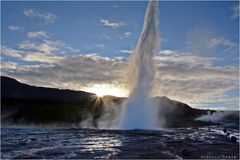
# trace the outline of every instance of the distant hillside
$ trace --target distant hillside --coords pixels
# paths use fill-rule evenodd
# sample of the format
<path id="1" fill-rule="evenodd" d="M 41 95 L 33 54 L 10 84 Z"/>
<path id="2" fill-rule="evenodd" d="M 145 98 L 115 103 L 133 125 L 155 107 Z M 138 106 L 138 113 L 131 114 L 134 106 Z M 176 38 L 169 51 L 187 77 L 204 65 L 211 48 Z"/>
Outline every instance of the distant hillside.
<path id="1" fill-rule="evenodd" d="M 92 96 L 94 94 L 82 91 L 63 90 L 59 89 L 42 87 L 31 86 L 26 84 L 21 83 L 14 79 L 7 77 L 1 76 L 1 97 L 4 98 L 9 98 L 38 99 L 47 99 L 63 101 L 67 101 L 78 100 Z"/>
<path id="2" fill-rule="evenodd" d="M 51 88 L 31 86 L 26 84 L 21 83 L 14 79 L 1 76 L 1 117 L 2 123 L 19 124 L 39 124 L 43 125 L 56 124 L 74 125 L 86 120 L 90 121 L 91 127 L 98 127 L 99 120 L 103 121 L 102 116 L 104 115 L 104 120 L 111 124 L 112 119 L 119 115 L 120 109 L 126 98 L 120 98 L 112 96 L 105 96 L 101 98 L 95 96 L 95 94 L 81 91 L 64 90 Z M 201 122 L 193 120 L 198 116 L 207 114 L 207 110 L 194 109 L 186 104 L 176 101 L 174 101 L 166 97 L 154 97 L 152 100 L 158 108 L 159 119 L 164 118 L 167 126 L 172 127 L 194 126 L 199 125 L 208 125 L 212 123 Z M 110 104 L 110 107 L 105 105 Z"/>

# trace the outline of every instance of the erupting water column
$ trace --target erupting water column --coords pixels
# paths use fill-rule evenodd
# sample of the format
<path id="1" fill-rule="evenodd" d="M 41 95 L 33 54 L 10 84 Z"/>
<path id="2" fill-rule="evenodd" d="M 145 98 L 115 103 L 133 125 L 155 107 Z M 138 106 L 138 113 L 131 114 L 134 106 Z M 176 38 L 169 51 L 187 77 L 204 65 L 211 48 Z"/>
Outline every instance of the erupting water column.
<path id="1" fill-rule="evenodd" d="M 154 69 L 153 60 L 154 55 L 158 48 L 159 41 L 158 20 L 158 1 L 149 1 L 147 7 L 144 20 L 143 28 L 138 42 L 136 47 L 131 56 L 129 61 L 128 76 L 128 83 L 130 87 L 130 94 L 128 99 L 124 105 L 123 110 L 121 117 L 121 127 L 119 128 L 126 129 L 134 129 L 138 128 L 145 129 L 152 129 L 156 128 L 156 124 L 157 114 L 153 105 L 150 100 L 150 93 L 152 88 L 154 75 L 155 75 Z"/>

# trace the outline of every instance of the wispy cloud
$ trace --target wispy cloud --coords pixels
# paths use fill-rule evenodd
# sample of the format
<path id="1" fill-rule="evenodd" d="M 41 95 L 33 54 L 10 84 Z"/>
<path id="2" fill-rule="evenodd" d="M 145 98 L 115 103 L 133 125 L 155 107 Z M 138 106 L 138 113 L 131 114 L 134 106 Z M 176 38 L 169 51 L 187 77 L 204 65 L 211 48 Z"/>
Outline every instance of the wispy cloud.
<path id="1" fill-rule="evenodd" d="M 27 61 L 38 62 L 49 63 L 53 64 L 51 63 L 56 63 L 63 59 L 63 57 L 54 55 L 55 54 L 49 54 L 42 52 L 38 52 L 34 53 L 28 54 L 23 58 L 23 60 Z"/>
<path id="2" fill-rule="evenodd" d="M 160 42 L 167 42 L 168 40 L 168 39 L 161 37 L 160 38 Z"/>
<path id="3" fill-rule="evenodd" d="M 15 57 L 22 57 L 22 52 L 20 50 L 16 50 L 11 48 L 9 48 L 5 46 L 1 45 L 1 53 L 2 53 L 8 56 Z"/>
<path id="4" fill-rule="evenodd" d="M 163 50 L 155 57 L 156 73 L 154 91 L 155 95 L 164 95 L 176 100 L 182 101 L 189 104 L 209 102 L 210 103 L 214 103 L 221 100 L 225 102 L 229 101 L 231 98 L 227 96 L 227 92 L 232 89 L 238 89 L 239 77 L 238 66 L 215 66 L 214 63 L 217 59 L 214 57 L 202 57 L 189 53 L 184 53 L 172 50 Z M 2 73 L 23 80 L 28 80 L 31 84 L 55 87 L 62 88 L 77 89 L 81 90 L 82 87 L 91 83 L 114 83 L 123 86 L 125 85 L 125 79 L 124 77 L 128 63 L 123 58 L 119 57 L 112 58 L 100 56 L 93 54 L 81 54 L 83 55 L 67 56 L 59 58 L 55 57 L 50 60 L 58 62 L 53 65 L 41 65 L 37 67 L 25 67 L 27 71 L 23 71 L 25 66 L 17 67 L 21 72 L 16 69 L 8 69 L 10 68 L 14 68 L 14 65 L 6 65 L 7 69 L 2 68 Z M 38 58 L 42 55 L 33 55 Z M 31 56 L 29 60 L 33 60 Z M 230 106 L 234 108 L 238 106 Z"/>
<path id="5" fill-rule="evenodd" d="M 105 45 L 103 44 L 96 44 L 96 46 L 100 48 L 104 48 Z"/>
<path id="6" fill-rule="evenodd" d="M 39 45 L 33 44 L 35 43 L 30 43 L 27 41 L 26 41 L 20 45 L 19 49 L 15 49 L 6 47 L 7 46 L 2 46 L 2 53 L 6 55 L 11 57 L 15 57 L 20 59 L 24 61 L 38 62 L 45 63 L 56 63 L 63 59 L 63 56 L 59 56 L 55 55 L 53 51 L 57 50 L 59 50 L 55 48 L 44 43 Z M 20 50 L 20 49 L 22 49 L 24 50 Z"/>
<path id="7" fill-rule="evenodd" d="M 80 89 L 84 86 L 94 82 L 99 83 L 104 81 L 106 83 L 110 83 L 114 82 L 118 83 L 120 78 L 123 74 L 123 68 L 126 64 L 118 58 L 112 58 L 99 56 L 95 54 L 81 54 L 83 55 L 69 56 L 65 57 L 57 63 L 53 65 L 42 65 L 42 64 L 37 67 L 34 66 L 30 67 L 31 71 L 23 71 L 24 66 L 21 67 L 21 72 L 17 69 L 14 68 L 9 65 L 4 65 L 11 68 L 2 68 L 3 74 L 15 77 L 21 80 L 29 81 L 30 84 L 53 87 L 63 88 Z M 113 79 L 109 79 L 109 75 L 113 77 Z M 83 67 L 85 69 L 79 69 Z M 55 80 L 53 81 L 54 76 Z"/>
<path id="8" fill-rule="evenodd" d="M 1 63 L 0 68 L 4 70 L 15 70 L 17 67 L 17 63 L 13 62 L 8 62 L 10 61 L 4 62 L 6 61 L 1 61 Z"/>
<path id="9" fill-rule="evenodd" d="M 123 49 L 119 51 L 122 53 L 128 53 L 129 54 L 133 52 L 130 50 Z"/>
<path id="10" fill-rule="evenodd" d="M 131 36 L 132 34 L 132 32 L 126 32 L 119 36 L 120 39 L 125 38 L 127 38 Z"/>
<path id="11" fill-rule="evenodd" d="M 28 41 L 24 41 L 18 44 L 20 50 L 21 49 L 25 51 L 38 52 L 46 53 L 47 54 L 51 54 L 56 51 L 59 50 L 59 47 L 57 42 L 50 41 L 46 40 L 43 40 L 43 42 L 39 43 Z"/>
<path id="12" fill-rule="evenodd" d="M 44 31 L 35 31 L 33 32 L 28 32 L 27 35 L 29 38 L 49 38 L 48 34 Z"/>
<path id="13" fill-rule="evenodd" d="M 124 25 L 124 23 L 123 22 L 106 19 L 102 18 L 100 19 L 100 23 L 107 27 L 113 28 L 117 28 Z"/>
<path id="14" fill-rule="evenodd" d="M 18 48 L 25 51 L 41 52 L 49 54 L 52 54 L 56 52 L 61 53 L 69 52 L 70 53 L 76 53 L 80 50 L 73 48 L 64 42 L 63 41 L 55 40 L 57 41 L 47 39 L 43 39 L 39 42 L 33 41 L 26 40 L 28 41 L 22 41 L 22 42 L 18 44 Z"/>
<path id="15" fill-rule="evenodd" d="M 41 12 L 35 9 L 31 8 L 32 9 L 25 9 L 23 12 L 24 15 L 28 17 L 34 18 L 38 18 L 45 21 L 47 23 L 54 23 L 57 18 L 58 17 L 54 14 L 50 12 Z"/>
<path id="16" fill-rule="evenodd" d="M 216 49 L 221 49 L 222 51 L 229 52 L 236 52 L 238 49 L 238 43 L 224 37 L 218 35 L 215 31 L 214 27 L 204 24 L 205 25 L 200 24 L 202 25 L 199 25 L 189 32 L 187 36 L 187 49 L 191 51 L 192 52 L 198 53 L 204 55 L 206 55 L 213 54 Z"/>
<path id="17" fill-rule="evenodd" d="M 226 52 L 227 51 L 234 49 L 236 46 L 237 48 L 237 43 L 235 43 L 223 37 L 216 37 L 218 38 L 213 38 L 209 39 L 206 45 L 206 47 L 210 49 L 219 47 L 220 46 L 224 47 Z"/>
<path id="18" fill-rule="evenodd" d="M 208 102 L 213 104 L 218 100 L 222 98 L 229 90 L 238 88 L 239 75 L 238 70 L 238 66 L 218 66 L 214 65 L 216 61 L 218 61 L 221 59 L 214 57 L 203 57 L 196 55 L 192 53 L 184 53 L 176 51 L 166 50 L 168 51 L 163 50 L 159 54 L 155 59 L 157 67 L 157 71 L 155 93 L 158 95 L 164 95 L 177 100 L 186 102 L 190 104 Z M 230 97 L 227 97 L 226 101 L 229 100 Z M 236 104 L 235 106 L 230 106 L 236 108 Z"/>
<path id="19" fill-rule="evenodd" d="M 240 16 L 240 4 L 238 4 L 236 5 L 231 8 L 232 10 L 232 14 L 230 18 L 233 19 L 239 18 Z"/>
<path id="20" fill-rule="evenodd" d="M 24 27 L 15 25 L 11 25 L 7 27 L 9 28 L 7 29 L 14 31 L 23 31 L 24 29 Z"/>
<path id="21" fill-rule="evenodd" d="M 106 34 L 104 34 L 100 36 L 99 39 L 103 39 L 107 40 L 110 39 L 110 36 Z"/>
<path id="22" fill-rule="evenodd" d="M 176 53 L 176 51 L 172 50 L 161 50 L 159 53 L 159 55 L 172 55 Z"/>
<path id="23" fill-rule="evenodd" d="M 5 46 L 1 46 L 1 52 L 5 55 L 18 58 L 24 61 L 27 61 L 45 63 L 53 64 L 57 63 L 64 58 L 63 54 L 67 52 L 67 53 L 74 54 L 79 52 L 80 51 L 74 48 L 73 48 L 62 41 L 55 41 L 47 39 L 42 39 L 35 41 L 31 41 L 35 39 L 30 39 L 32 40 L 23 41 L 17 45 L 18 46 L 14 48 L 10 48 Z"/>

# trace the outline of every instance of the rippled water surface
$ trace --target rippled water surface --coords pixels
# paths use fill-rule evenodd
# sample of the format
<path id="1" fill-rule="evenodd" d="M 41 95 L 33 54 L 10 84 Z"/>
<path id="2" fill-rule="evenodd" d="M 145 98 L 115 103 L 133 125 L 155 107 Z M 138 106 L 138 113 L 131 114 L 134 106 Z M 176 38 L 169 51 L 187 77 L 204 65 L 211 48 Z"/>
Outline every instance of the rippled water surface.
<path id="1" fill-rule="evenodd" d="M 26 128 L 12 127 L 10 128 L 1 128 L 1 159 L 14 159 L 37 158 L 56 159 L 75 158 L 79 159 L 94 158 L 181 158 L 200 158 L 204 156 L 230 156 L 237 159 L 239 158 L 239 142 L 233 142 L 230 137 L 233 135 L 239 138 L 238 129 L 229 129 L 230 136 L 224 134 L 221 127 L 189 128 L 175 129 L 160 131 L 138 130 L 131 130 L 127 131 L 119 130 L 82 129 L 64 128 Z"/>

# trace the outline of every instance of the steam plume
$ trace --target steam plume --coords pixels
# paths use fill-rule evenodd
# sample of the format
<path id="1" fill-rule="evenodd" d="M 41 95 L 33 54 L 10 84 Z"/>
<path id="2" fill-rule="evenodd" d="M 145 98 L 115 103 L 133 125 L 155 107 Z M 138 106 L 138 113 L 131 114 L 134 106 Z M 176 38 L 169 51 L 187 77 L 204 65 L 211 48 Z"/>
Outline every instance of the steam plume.
<path id="1" fill-rule="evenodd" d="M 150 93 L 152 88 L 154 75 L 155 75 L 153 62 L 153 58 L 156 51 L 158 47 L 159 42 L 158 21 L 158 1 L 149 1 L 147 7 L 144 20 L 143 28 L 137 45 L 130 58 L 128 72 L 128 83 L 130 87 L 130 93 L 129 98 L 124 105 L 124 109 L 121 118 L 121 129 L 128 129 L 141 128 L 150 129 L 155 128 L 156 118 L 157 113 L 154 111 L 154 107 L 150 100 Z"/>

